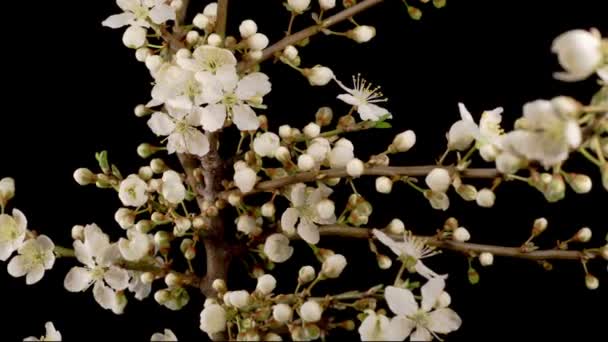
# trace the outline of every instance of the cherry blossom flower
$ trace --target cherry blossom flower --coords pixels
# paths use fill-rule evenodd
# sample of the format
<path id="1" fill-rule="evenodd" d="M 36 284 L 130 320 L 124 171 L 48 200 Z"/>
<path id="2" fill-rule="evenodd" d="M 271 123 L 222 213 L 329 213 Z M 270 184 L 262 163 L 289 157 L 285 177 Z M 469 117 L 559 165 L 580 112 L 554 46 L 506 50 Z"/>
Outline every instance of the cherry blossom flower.
<path id="1" fill-rule="evenodd" d="M 186 189 L 183 183 L 181 178 L 178 173 L 172 170 L 168 170 L 163 173 L 161 191 L 161 193 L 165 199 L 169 202 L 173 204 L 178 204 L 182 202 L 185 198 L 186 194 Z"/>
<path id="2" fill-rule="evenodd" d="M 465 151 L 475 140 L 482 156 L 486 161 L 493 161 L 497 153 L 498 138 L 504 133 L 500 126 L 502 118 L 501 114 L 504 108 L 500 107 L 482 113 L 479 125 L 476 124 L 471 114 L 467 109 L 463 103 L 458 103 L 461 119 L 452 125 L 448 133 L 448 147 L 453 150 Z"/>
<path id="3" fill-rule="evenodd" d="M 7 214 L 0 214 L 0 260 L 5 261 L 9 258 L 11 254 L 21 246 L 25 237 L 27 225 L 27 220 L 24 214 L 19 209 L 12 209 L 12 216 Z"/>
<path id="4" fill-rule="evenodd" d="M 148 200 L 147 189 L 147 185 L 138 175 L 132 174 L 134 175 L 129 175 L 126 179 L 122 180 L 119 186 L 119 191 L 118 195 L 123 205 L 127 206 L 138 207 L 144 205 Z"/>
<path id="5" fill-rule="evenodd" d="M 184 69 L 195 73 L 200 72 L 208 72 L 215 75 L 218 70 L 227 67 L 236 67 L 237 61 L 232 52 L 229 50 L 207 45 L 203 45 L 195 49 L 190 58 L 177 60 L 178 65 Z"/>
<path id="6" fill-rule="evenodd" d="M 442 278 L 448 277 L 445 275 L 439 275 L 422 263 L 422 259 L 433 256 L 439 253 L 432 247 L 427 245 L 424 239 L 414 236 L 410 231 L 406 231 L 403 236 L 403 242 L 398 242 L 394 240 L 380 230 L 374 229 L 372 232 L 379 241 L 388 247 L 399 257 L 407 257 L 415 259 L 415 269 L 417 273 L 426 278 L 429 279 L 437 277 Z"/>
<path id="7" fill-rule="evenodd" d="M 365 319 L 362 322 L 358 330 L 362 341 L 388 341 L 390 336 L 389 335 L 389 325 L 390 321 L 389 318 L 384 315 L 380 314 L 376 314 L 373 310 L 366 310 L 365 312 L 367 315 Z"/>
<path id="8" fill-rule="evenodd" d="M 460 328 L 462 322 L 458 314 L 451 309 L 445 308 L 433 309 L 445 286 L 445 281 L 440 278 L 432 278 L 421 288 L 422 300 L 419 307 L 414 296 L 410 290 L 389 286 L 385 290 L 385 299 L 391 311 L 397 315 L 391 319 L 388 329 L 389 340 L 404 340 L 409 336 L 411 341 L 431 341 L 436 334 L 446 334 L 454 331 Z"/>
<path id="9" fill-rule="evenodd" d="M 150 295 L 152 287 L 152 283 L 143 281 L 141 277 L 144 272 L 136 271 L 128 271 L 130 278 L 128 286 L 128 290 L 134 293 L 135 295 L 134 297 L 139 300 L 142 300 L 146 298 Z"/>
<path id="10" fill-rule="evenodd" d="M 320 236 L 317 224 L 332 224 L 336 222 L 335 213 L 327 218 L 322 218 L 317 211 L 317 204 L 331 194 L 333 190 L 323 184 L 319 184 L 317 188 L 307 187 L 304 183 L 299 183 L 292 186 L 288 196 L 292 206 L 284 211 L 281 218 L 281 226 L 284 231 L 288 232 L 295 232 L 297 223 L 297 232 L 307 243 L 314 244 L 319 242 Z"/>
<path id="11" fill-rule="evenodd" d="M 200 125 L 202 112 L 199 107 L 193 106 L 186 108 L 179 108 L 170 106 L 166 106 L 168 113 L 158 112 L 154 113 L 148 121 L 148 125 L 155 134 L 159 136 L 168 136 L 167 149 L 169 154 L 177 152 L 180 153 L 187 153 L 199 156 L 203 156 L 207 154 L 209 150 L 209 142 L 207 136 L 195 127 Z"/>
<path id="12" fill-rule="evenodd" d="M 23 342 L 24 341 L 62 341 L 62 337 L 61 333 L 57 330 L 55 328 L 52 322 L 46 322 L 45 325 L 45 335 L 39 338 L 32 336 L 24 338 Z"/>
<path id="13" fill-rule="evenodd" d="M 102 25 L 112 28 L 119 28 L 128 25 L 148 28 L 151 26 L 147 19 L 149 19 L 156 24 L 161 24 L 169 20 L 175 20 L 176 16 L 175 10 L 171 6 L 167 5 L 165 0 L 116 0 L 117 5 L 125 12 L 119 14 L 113 15 L 109 17 L 102 22 Z"/>
<path id="14" fill-rule="evenodd" d="M 279 263 L 285 262 L 287 260 L 292 256 L 294 251 L 293 247 L 289 246 L 289 239 L 284 235 L 279 233 L 275 233 L 267 237 L 263 249 L 265 254 L 272 262 Z"/>
<path id="15" fill-rule="evenodd" d="M 131 261 L 136 261 L 140 260 L 147 255 L 150 249 L 151 244 L 150 237 L 146 234 L 140 232 L 132 229 L 127 231 L 128 239 L 123 238 L 119 238 L 118 245 L 121 256 L 126 260 Z"/>
<path id="16" fill-rule="evenodd" d="M 551 50 L 558 55 L 559 64 L 564 68 L 565 72 L 558 72 L 554 73 L 554 77 L 559 80 L 571 82 L 584 80 L 594 73 L 599 67 L 603 59 L 601 44 L 601 37 L 597 34 L 580 29 L 576 29 L 564 33 L 555 38 L 552 45 Z"/>
<path id="17" fill-rule="evenodd" d="M 84 241 L 76 240 L 73 244 L 76 258 L 86 267 L 80 267 L 76 266 L 71 269 L 66 276 L 64 282 L 64 287 L 71 292 L 84 292 L 93 284 L 93 292 L 95 300 L 105 309 L 111 309 L 114 313 L 119 314 L 123 313 L 125 302 L 121 301 L 116 291 L 122 291 L 128 287 L 129 275 L 127 271 L 112 264 L 120 258 L 120 252 L 118 246 L 109 242 L 109 238 L 95 223 L 84 227 Z"/>
<path id="18" fill-rule="evenodd" d="M 55 246 L 51 239 L 45 235 L 41 235 L 33 239 L 28 239 L 18 250 L 19 255 L 12 258 L 7 267 L 8 273 L 14 277 L 20 277 L 26 275 L 26 284 L 30 285 L 38 282 L 43 277 L 45 270 L 49 270 L 53 267 L 55 260 L 54 250 Z"/>
<path id="19" fill-rule="evenodd" d="M 334 79 L 341 88 L 345 90 L 348 94 L 340 94 L 337 98 L 348 104 L 353 105 L 359 114 L 362 120 L 378 121 L 382 117 L 392 118 L 392 115 L 385 109 L 375 104 L 388 101 L 379 90 L 379 87 L 372 88 L 372 85 L 369 83 L 358 74 L 357 77 L 353 76 L 353 88 L 351 89 L 347 87 L 341 82 L 335 78 Z"/>
<path id="20" fill-rule="evenodd" d="M 200 315 L 200 329 L 210 335 L 220 332 L 225 331 L 226 327 L 226 313 L 225 309 L 221 306 L 217 304 L 211 304 L 205 306 Z"/>

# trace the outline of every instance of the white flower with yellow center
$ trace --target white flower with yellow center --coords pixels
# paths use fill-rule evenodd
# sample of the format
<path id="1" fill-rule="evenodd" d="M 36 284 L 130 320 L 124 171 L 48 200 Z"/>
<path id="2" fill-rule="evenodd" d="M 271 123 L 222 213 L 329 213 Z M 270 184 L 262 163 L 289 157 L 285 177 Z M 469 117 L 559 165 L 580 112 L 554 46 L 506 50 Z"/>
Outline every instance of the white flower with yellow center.
<path id="1" fill-rule="evenodd" d="M 297 230 L 298 235 L 309 244 L 315 244 L 319 242 L 320 236 L 317 224 L 332 224 L 336 222 L 336 218 L 335 214 L 321 216 L 318 211 L 317 206 L 322 200 L 327 199 L 333 190 L 323 184 L 319 184 L 317 188 L 307 187 L 304 183 L 299 183 L 292 186 L 287 197 L 291 203 L 291 207 L 285 210 L 281 218 L 281 226 L 283 230 L 290 234 Z"/>
<path id="2" fill-rule="evenodd" d="M 256 130 L 259 126 L 259 121 L 252 107 L 265 108 L 263 104 L 263 97 L 271 91 L 271 84 L 265 74 L 256 72 L 247 75 L 239 80 L 236 69 L 233 65 L 224 65 L 216 70 L 215 74 L 206 71 L 197 73 L 196 77 L 203 86 L 203 93 L 207 106 L 203 108 L 201 122 L 204 129 L 211 132 L 217 131 L 223 127 L 228 115 L 240 131 Z"/>
<path id="3" fill-rule="evenodd" d="M 233 53 L 229 50 L 208 45 L 204 45 L 195 49 L 190 58 L 181 59 L 177 61 L 178 65 L 185 69 L 195 73 L 200 72 L 208 72 L 214 75 L 221 67 L 228 66 L 236 67 L 237 61 Z"/>
<path id="4" fill-rule="evenodd" d="M 112 28 L 119 28 L 128 25 L 148 28 L 151 26 L 148 20 L 149 19 L 156 24 L 161 24 L 169 20 L 175 20 L 176 16 L 175 10 L 171 6 L 167 5 L 165 0 L 116 0 L 117 5 L 124 11 L 123 13 L 112 15 L 102 22 L 102 25 Z"/>
<path id="5" fill-rule="evenodd" d="M 148 201 L 148 196 L 146 190 L 148 185 L 137 175 L 133 174 L 122 180 L 119 186 L 119 198 L 123 204 L 123 205 L 127 206 L 138 207 L 143 205 Z"/>
<path id="6" fill-rule="evenodd" d="M 27 337 L 22 341 L 62 341 L 62 337 L 61 333 L 57 330 L 55 328 L 52 322 L 46 322 L 45 325 L 45 335 L 39 338 L 38 338 L 34 336 Z"/>
<path id="7" fill-rule="evenodd" d="M 13 209 L 12 216 L 7 214 L 0 214 L 0 260 L 5 261 L 9 258 L 11 254 L 21 246 L 25 237 L 27 222 L 25 215 L 19 209 Z"/>
<path id="8" fill-rule="evenodd" d="M 422 238 L 413 235 L 410 231 L 406 231 L 403 236 L 403 242 L 397 242 L 380 230 L 374 229 L 372 232 L 379 241 L 391 249 L 391 251 L 401 258 L 412 258 L 415 262 L 414 267 L 417 273 L 428 279 L 435 278 L 444 278 L 448 275 L 439 275 L 423 264 L 421 260 L 425 258 L 431 257 L 439 253 L 435 248 L 426 244 L 426 240 Z"/>
<path id="9" fill-rule="evenodd" d="M 422 298 L 421 305 L 419 306 L 412 292 L 406 289 L 389 286 L 385 289 L 385 299 L 391 311 L 397 315 L 391 319 L 388 329 L 389 340 L 396 340 L 401 341 L 409 336 L 411 341 L 431 341 L 434 335 L 440 340 L 436 334 L 446 334 L 454 331 L 460 328 L 462 322 L 457 313 L 448 308 L 441 308 L 432 310 L 441 294 L 445 286 L 445 281 L 440 278 L 433 278 L 423 285 L 421 289 Z"/>
<path id="10" fill-rule="evenodd" d="M 20 277 L 26 275 L 26 284 L 30 285 L 36 283 L 43 277 L 45 270 L 51 269 L 55 261 L 55 256 L 53 252 L 55 247 L 54 243 L 46 235 L 41 235 L 36 238 L 27 240 L 18 250 L 19 255 L 12 258 L 7 267 L 8 273 L 14 277 Z"/>
<path id="11" fill-rule="evenodd" d="M 503 108 L 499 107 L 482 113 L 479 125 L 476 124 L 471 114 L 467 109 L 463 103 L 458 103 L 461 119 L 452 125 L 448 133 L 448 147 L 453 150 L 465 151 L 475 141 L 484 160 L 493 162 L 498 152 L 497 146 L 499 137 L 503 134 L 500 124 L 502 117 Z"/>
<path id="12" fill-rule="evenodd" d="M 203 156 L 207 154 L 209 150 L 209 142 L 207 136 L 195 127 L 200 126 L 201 115 L 202 113 L 201 108 L 195 106 L 179 107 L 166 106 L 168 113 L 160 112 L 154 113 L 148 121 L 148 125 L 153 132 L 159 136 L 168 136 L 167 149 L 168 153 L 187 153 L 199 156 Z"/>
<path id="13" fill-rule="evenodd" d="M 114 313 L 119 314 L 123 312 L 126 302 L 120 299 L 116 291 L 123 291 L 129 286 L 129 276 L 128 271 L 113 265 L 120 257 L 120 252 L 117 244 L 110 244 L 108 236 L 102 232 L 100 228 L 94 224 L 84 227 L 84 237 L 83 241 L 77 240 L 73 243 L 76 258 L 86 267 L 73 267 L 66 276 L 64 282 L 64 287 L 71 292 L 84 292 L 93 284 L 93 294 L 96 301 L 105 309 L 111 309 Z"/>
<path id="14" fill-rule="evenodd" d="M 203 104 L 203 86 L 196 80 L 194 71 L 186 70 L 179 66 L 172 63 L 166 63 L 157 68 L 152 74 L 155 80 L 155 84 L 151 92 L 152 100 L 145 106 L 150 107 L 154 107 L 165 103 L 177 107 L 187 107 L 187 105 L 193 105 L 197 106 Z"/>
<path id="15" fill-rule="evenodd" d="M 359 75 L 353 77 L 353 88 L 351 89 L 347 87 L 341 82 L 334 78 L 338 85 L 348 93 L 339 95 L 338 94 L 337 98 L 348 104 L 354 106 L 362 120 L 378 121 L 382 117 L 392 118 L 392 115 L 385 109 L 375 104 L 378 103 L 382 103 L 387 101 L 387 100 L 380 91 L 380 87 L 374 87 Z"/>

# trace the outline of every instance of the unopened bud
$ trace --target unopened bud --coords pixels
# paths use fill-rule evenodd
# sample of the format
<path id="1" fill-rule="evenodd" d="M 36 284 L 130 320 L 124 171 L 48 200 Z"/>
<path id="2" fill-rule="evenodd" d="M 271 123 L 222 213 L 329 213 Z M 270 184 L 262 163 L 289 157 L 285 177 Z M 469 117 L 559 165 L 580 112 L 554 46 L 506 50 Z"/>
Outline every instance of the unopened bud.
<path id="1" fill-rule="evenodd" d="M 298 281 L 300 284 L 304 284 L 308 283 L 314 279 L 316 275 L 315 272 L 314 268 L 311 266 L 304 266 L 300 268 L 298 275 Z"/>
<path id="2" fill-rule="evenodd" d="M 581 194 L 588 193 L 592 188 L 592 181 L 590 177 L 586 175 L 582 174 L 570 174 L 566 179 L 573 190 L 577 193 Z"/>
<path id="3" fill-rule="evenodd" d="M 447 231 L 453 231 L 460 226 L 459 225 L 457 218 L 451 217 L 447 219 L 444 224 L 444 229 Z"/>
<path id="4" fill-rule="evenodd" d="M 537 236 L 539 235 L 547 229 L 548 223 L 547 219 L 543 217 L 539 218 L 534 221 L 532 232 L 532 235 Z"/>
<path id="5" fill-rule="evenodd" d="M 392 265 L 392 261 L 389 257 L 385 255 L 380 254 L 378 255 L 377 256 L 377 262 L 379 267 L 384 270 L 389 269 Z"/>
<path id="6" fill-rule="evenodd" d="M 391 192 L 393 183 L 392 183 L 391 179 L 385 176 L 377 177 L 375 183 L 376 191 L 380 193 L 387 194 Z"/>
<path id="7" fill-rule="evenodd" d="M 456 192 L 466 201 L 472 201 L 477 199 L 478 195 L 478 193 L 476 189 L 473 185 L 466 184 L 462 184 L 456 188 Z"/>
<path id="8" fill-rule="evenodd" d="M 453 233 L 453 239 L 460 242 L 465 242 L 469 240 L 471 236 L 467 229 L 463 227 L 458 227 L 460 228 L 456 228 Z"/>
<path id="9" fill-rule="evenodd" d="M 142 166 L 144 167 L 140 167 L 138 171 L 138 175 L 142 180 L 147 181 L 151 179 L 153 177 L 154 173 L 152 170 L 152 168 L 148 166 Z"/>
<path id="10" fill-rule="evenodd" d="M 167 286 L 171 287 L 175 287 L 179 285 L 181 281 L 180 282 L 180 278 L 177 274 L 173 273 L 168 273 L 165 277 L 164 279 Z"/>
<path id="11" fill-rule="evenodd" d="M 79 168 L 74 172 L 73 176 L 75 180 L 78 184 L 83 186 L 96 183 L 97 179 L 97 177 L 93 172 L 86 168 Z"/>
<path id="12" fill-rule="evenodd" d="M 164 248 L 168 248 L 170 245 L 171 237 L 169 233 L 165 231 L 159 231 L 155 233 L 154 237 L 154 241 L 157 246 L 161 249 Z"/>
<path id="13" fill-rule="evenodd" d="M 221 293 L 225 293 L 227 291 L 227 287 L 225 281 L 222 279 L 215 279 L 212 283 L 212 288 L 217 292 L 221 294 Z"/>
<path id="14" fill-rule="evenodd" d="M 405 231 L 405 226 L 402 220 L 395 218 L 386 226 L 387 233 L 396 235 L 400 235 L 404 233 Z"/>
<path id="15" fill-rule="evenodd" d="M 71 235 L 74 240 L 84 240 L 84 227 L 81 225 L 76 225 L 72 227 L 71 231 Z"/>
<path id="16" fill-rule="evenodd" d="M 189 45 L 193 45 L 197 43 L 200 37 L 200 34 L 196 31 L 192 30 L 194 31 L 189 31 L 186 35 L 186 41 Z"/>
<path id="17" fill-rule="evenodd" d="M 608 245 L 606 245 L 602 247 L 600 252 L 602 257 L 606 260 L 608 260 Z"/>
<path id="18" fill-rule="evenodd" d="M 156 292 L 155 291 L 154 297 L 155 301 L 160 304 L 163 304 L 167 302 L 170 298 L 170 294 L 168 290 L 164 289 L 163 289 Z"/>
<path id="19" fill-rule="evenodd" d="M 151 160 L 150 165 L 154 173 L 158 174 L 162 173 L 168 169 L 167 165 L 165 163 L 162 159 L 158 158 L 156 158 Z"/>
<path id="20" fill-rule="evenodd" d="M 330 124 L 333 118 L 333 110 L 329 107 L 322 107 L 317 110 L 317 111 L 315 115 L 315 122 L 320 126 L 326 126 Z"/>
<path id="21" fill-rule="evenodd" d="M 274 217 L 274 216 L 276 212 L 276 208 L 273 202 L 267 202 L 263 204 L 261 208 L 261 212 L 262 216 L 267 217 Z"/>
<path id="22" fill-rule="evenodd" d="M 154 281 L 155 277 L 153 273 L 149 272 L 145 272 L 140 275 L 140 281 L 146 284 L 150 284 Z"/>
<path id="23" fill-rule="evenodd" d="M 576 233 L 575 237 L 576 241 L 584 243 L 589 242 L 592 236 L 592 232 L 591 229 L 587 227 L 583 227 Z"/>
<path id="24" fill-rule="evenodd" d="M 137 148 L 137 153 L 140 157 L 145 159 L 149 157 L 157 151 L 159 150 L 154 146 L 148 143 L 141 143 Z"/>
<path id="25" fill-rule="evenodd" d="M 484 252 L 479 255 L 479 261 L 482 266 L 489 266 L 493 264 L 494 258 L 493 254 L 488 252 Z"/>
<path id="26" fill-rule="evenodd" d="M 142 233 L 148 233 L 153 227 L 154 229 L 154 224 L 152 221 L 148 220 L 139 220 L 135 225 L 136 230 Z"/>
<path id="27" fill-rule="evenodd" d="M 493 206 L 495 202 L 496 197 L 493 191 L 489 189 L 485 188 L 480 190 L 477 194 L 476 198 L 476 202 L 480 207 L 489 208 Z"/>
<path id="28" fill-rule="evenodd" d="M 599 282 L 598 278 L 590 274 L 586 274 L 585 279 L 585 283 L 586 287 L 590 290 L 594 290 L 598 288 L 599 286 Z"/>

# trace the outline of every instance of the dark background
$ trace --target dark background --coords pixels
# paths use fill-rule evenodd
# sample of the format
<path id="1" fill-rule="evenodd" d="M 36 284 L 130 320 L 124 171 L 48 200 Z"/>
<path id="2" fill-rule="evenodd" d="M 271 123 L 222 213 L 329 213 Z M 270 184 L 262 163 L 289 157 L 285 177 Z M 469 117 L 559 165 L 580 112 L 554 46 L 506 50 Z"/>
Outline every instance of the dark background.
<path id="1" fill-rule="evenodd" d="M 141 141 L 156 141 L 143 120 L 132 115 L 134 105 L 148 101 L 151 81 L 147 70 L 120 41 L 122 31 L 103 28 L 100 21 L 120 10 L 112 0 L 36 3 L 12 2 L 5 14 L 3 54 L 3 109 L 0 115 L 1 142 L 0 177 L 14 176 L 18 192 L 12 204 L 25 212 L 32 228 L 49 235 L 58 245 L 71 245 L 71 225 L 95 222 L 116 237 L 121 233 L 112 216 L 120 204 L 115 193 L 75 185 L 71 174 L 77 167 L 95 167 L 94 152 L 107 148 L 110 158 L 126 175 L 144 164 L 134 151 Z M 305 67 L 319 63 L 332 67 L 337 76 L 346 81 L 357 72 L 384 88 L 395 129 L 352 135 L 359 157 L 382 151 L 398 131 L 413 129 L 419 138 L 415 149 L 392 160 L 395 165 L 430 164 L 445 148 L 445 132 L 458 117 L 456 102 L 463 101 L 477 118 L 482 110 L 502 106 L 508 130 L 524 102 L 566 93 L 586 103 L 597 87 L 593 80 L 572 84 L 558 82 L 550 75 L 560 67 L 549 50 L 552 39 L 568 29 L 594 27 L 608 35 L 605 1 L 449 1 L 446 9 L 436 10 L 429 4 L 420 23 L 410 20 L 401 1 L 391 0 L 357 17 L 358 23 L 375 25 L 379 34 L 371 43 L 360 45 L 345 39 L 316 36 L 301 54 Z M 585 289 L 582 268 L 578 262 L 556 262 L 551 273 L 528 261 L 497 258 L 493 267 L 480 270 L 481 282 L 473 287 L 466 280 L 467 261 L 462 255 L 446 253 L 429 261 L 431 268 L 450 275 L 447 289 L 452 295 L 454 309 L 463 319 L 461 330 L 448 336 L 448 340 L 497 339 L 597 339 L 605 330 L 605 309 L 608 302 L 606 262 L 591 263 L 590 270 L 600 278 L 600 288 L 592 292 Z M 63 278 L 75 261 L 60 259 L 38 284 L 26 287 L 24 278 L 14 279 L 7 274 L 3 262 L 0 273 L 0 301 L 3 312 L 2 335 L 7 341 L 42 335 L 44 321 L 53 321 L 66 339 L 124 339 L 147 340 L 153 333 L 170 327 L 182 341 L 206 339 L 198 327 L 202 298 L 193 291 L 191 301 L 180 313 L 159 307 L 151 297 L 142 303 L 130 297 L 124 316 L 117 316 L 99 307 L 91 292 L 72 294 L 63 289 Z M 547 216 L 550 229 L 539 242 L 550 248 L 556 239 L 567 239 L 585 224 L 594 229 L 594 246 L 602 242 L 606 233 L 605 208 L 607 194 L 599 184 L 598 170 L 586 168 L 597 183 L 589 195 L 575 195 L 569 191 L 565 201 L 548 206 L 538 191 L 516 183 L 498 188 L 496 208 L 482 209 L 454 197 L 448 212 L 433 211 L 421 196 L 403 185 L 395 187 L 393 197 L 375 195 L 369 179 L 361 181 L 360 190 L 376 203 L 370 225 L 383 226 L 396 215 L 417 233 L 432 233 L 448 216 L 455 215 L 470 231 L 475 242 L 520 245 L 527 237 L 534 217 Z M 305 125 L 320 105 L 331 105 L 338 114 L 348 108 L 334 98 L 340 91 L 335 85 L 312 89 L 288 67 L 267 62 L 262 70 L 270 76 L 274 90 L 265 99 L 269 105 L 267 113 L 273 127 L 285 123 Z M 279 1 L 232 0 L 228 31 L 235 33 L 241 19 L 252 18 L 273 41 L 279 38 L 289 18 Z M 335 243 L 327 238 L 320 245 L 348 255 L 350 263 L 344 275 L 349 284 L 362 283 L 361 288 L 394 278 L 395 270 L 379 273 L 364 242 Z M 298 264 L 295 260 L 277 268 L 280 290 L 291 291 Z M 199 10 L 208 2 L 192 0 Z M 305 247 L 301 249 L 305 259 L 311 259 Z"/>

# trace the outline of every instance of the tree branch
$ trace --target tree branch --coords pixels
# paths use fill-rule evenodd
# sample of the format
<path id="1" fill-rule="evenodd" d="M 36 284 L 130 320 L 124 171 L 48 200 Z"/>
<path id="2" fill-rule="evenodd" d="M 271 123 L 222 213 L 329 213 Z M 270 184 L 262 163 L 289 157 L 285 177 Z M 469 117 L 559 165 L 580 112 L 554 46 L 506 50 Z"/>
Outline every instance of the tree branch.
<path id="1" fill-rule="evenodd" d="M 322 179 L 348 176 L 344 168 L 326 169 L 328 170 L 300 172 L 293 175 L 261 182 L 257 184 L 253 190 L 245 195 L 271 191 L 289 185 L 302 182 L 309 182 Z M 449 167 L 433 165 L 424 165 L 422 166 L 377 166 L 364 169 L 363 175 L 370 176 L 386 176 L 390 177 L 397 176 L 407 176 L 416 177 L 425 176 L 432 170 L 439 167 L 447 169 L 452 173 L 456 171 L 454 167 Z M 484 178 L 491 179 L 501 175 L 495 168 L 479 168 L 477 169 L 468 169 L 460 172 L 460 176 L 466 178 Z M 237 189 L 222 193 L 222 198 L 226 198 L 231 193 L 241 194 Z"/>
<path id="2" fill-rule="evenodd" d="M 187 12 L 189 5 L 190 0 L 182 0 L 182 7 L 177 11 L 176 16 L 176 21 L 177 25 L 183 25 Z"/>
<path id="3" fill-rule="evenodd" d="M 456 251 L 465 253 L 472 252 L 479 253 L 488 252 L 498 256 L 512 257 L 533 260 L 548 260 L 552 259 L 567 260 L 578 260 L 599 258 L 599 252 L 589 251 L 572 251 L 552 249 L 550 250 L 539 250 L 528 252 L 522 251 L 521 247 L 510 247 L 460 242 L 452 240 L 441 240 L 435 237 L 420 236 L 427 239 L 427 244 L 438 248 Z M 371 228 L 352 227 L 343 225 L 328 225 L 319 227 L 320 235 L 325 236 L 333 236 L 345 238 L 366 239 L 373 237 Z M 402 240 L 401 236 L 388 234 L 395 240 Z"/>
<path id="4" fill-rule="evenodd" d="M 215 29 L 215 33 L 221 36 L 221 37 L 225 37 L 227 24 L 228 6 L 229 0 L 218 0 L 217 13 L 216 24 Z"/>
<path id="5" fill-rule="evenodd" d="M 321 24 L 312 26 L 292 34 L 284 38 L 263 50 L 262 58 L 254 61 L 249 61 L 238 66 L 240 70 L 247 70 L 256 65 L 270 58 L 275 54 L 285 49 L 288 45 L 292 45 L 307 38 L 319 33 L 322 29 L 327 28 L 350 18 L 356 14 L 383 2 L 383 0 L 365 0 L 338 13 L 322 21 Z"/>

